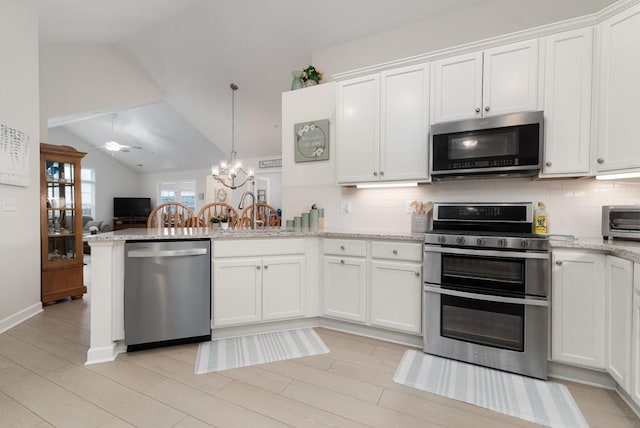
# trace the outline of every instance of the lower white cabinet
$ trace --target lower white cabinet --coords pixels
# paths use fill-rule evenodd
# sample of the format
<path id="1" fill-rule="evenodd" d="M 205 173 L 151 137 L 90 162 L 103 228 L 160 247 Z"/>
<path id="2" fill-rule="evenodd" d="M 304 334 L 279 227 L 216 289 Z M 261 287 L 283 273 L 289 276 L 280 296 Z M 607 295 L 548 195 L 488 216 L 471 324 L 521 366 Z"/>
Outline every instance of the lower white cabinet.
<path id="1" fill-rule="evenodd" d="M 640 405 L 640 264 L 634 262 L 634 267 L 632 309 L 632 319 L 631 354 L 631 365 L 630 388 L 629 393 L 631 397 L 637 405 Z"/>
<path id="2" fill-rule="evenodd" d="M 323 305 L 323 315 L 353 321 L 366 322 L 366 258 L 329 256 L 325 255 L 324 260 Z"/>
<path id="3" fill-rule="evenodd" d="M 633 262 L 613 256 L 607 255 L 605 261 L 606 277 L 605 284 L 606 294 L 605 298 L 606 306 L 606 367 L 608 372 L 619 385 L 626 391 L 630 391 L 632 309 L 633 287 Z"/>
<path id="4" fill-rule="evenodd" d="M 214 242 L 213 255 L 212 302 L 212 311 L 213 327 L 220 327 L 283 319 L 302 317 L 306 316 L 306 262 L 304 240 L 265 240 L 256 241 L 244 240 Z"/>
<path id="5" fill-rule="evenodd" d="M 413 333 L 421 333 L 422 305 L 422 288 L 421 267 L 420 263 L 371 260 L 371 279 L 370 283 L 371 313 L 370 321 L 371 325 L 378 326 Z"/>
<path id="6" fill-rule="evenodd" d="M 552 360 L 597 369 L 605 369 L 605 255 L 580 251 L 554 250 L 552 254 L 553 265 L 552 276 Z"/>

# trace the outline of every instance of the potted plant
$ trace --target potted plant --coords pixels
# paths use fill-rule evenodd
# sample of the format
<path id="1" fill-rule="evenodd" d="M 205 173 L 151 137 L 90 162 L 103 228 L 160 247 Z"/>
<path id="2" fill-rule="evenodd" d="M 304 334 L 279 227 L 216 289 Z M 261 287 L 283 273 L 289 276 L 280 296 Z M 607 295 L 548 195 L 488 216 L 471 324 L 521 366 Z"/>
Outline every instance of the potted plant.
<path id="1" fill-rule="evenodd" d="M 209 222 L 211 223 L 211 227 L 214 229 L 215 229 L 219 228 L 220 220 L 218 217 L 210 217 Z"/>
<path id="2" fill-rule="evenodd" d="M 302 70 L 302 79 L 304 83 L 305 87 L 312 86 L 318 84 L 323 78 L 324 73 L 319 67 L 317 68 L 312 65 L 310 65 Z"/>
<path id="3" fill-rule="evenodd" d="M 223 230 L 227 230 L 229 227 L 229 223 L 230 219 L 227 214 L 223 214 L 219 219 L 220 223 L 220 228 Z"/>

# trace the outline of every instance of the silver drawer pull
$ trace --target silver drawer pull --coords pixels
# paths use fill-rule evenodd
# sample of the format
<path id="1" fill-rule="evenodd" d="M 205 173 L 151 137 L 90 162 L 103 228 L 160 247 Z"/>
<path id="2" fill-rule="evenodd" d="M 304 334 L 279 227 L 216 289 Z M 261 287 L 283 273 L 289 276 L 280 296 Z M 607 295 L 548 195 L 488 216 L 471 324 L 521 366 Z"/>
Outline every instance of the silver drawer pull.
<path id="1" fill-rule="evenodd" d="M 344 260 L 340 260 L 340 263 L 343 264 L 345 263 Z"/>
<path id="2" fill-rule="evenodd" d="M 259 270 L 262 268 L 260 266 L 256 266 L 256 269 Z"/>
<path id="3" fill-rule="evenodd" d="M 561 266 L 563 263 L 563 261 L 559 260 L 558 259 L 555 263 L 557 264 L 555 265 Z"/>
<path id="4" fill-rule="evenodd" d="M 395 255 L 399 254 L 397 253 L 399 252 L 395 249 L 391 252 Z"/>
<path id="5" fill-rule="evenodd" d="M 268 269 L 268 267 L 270 266 L 266 265 L 265 264 L 264 269 Z"/>
<path id="6" fill-rule="evenodd" d="M 420 273 L 418 272 L 414 272 L 415 276 L 418 277 L 420 276 Z"/>
<path id="7" fill-rule="evenodd" d="M 341 245 L 340 248 L 341 250 L 345 250 L 345 246 L 343 245 Z"/>

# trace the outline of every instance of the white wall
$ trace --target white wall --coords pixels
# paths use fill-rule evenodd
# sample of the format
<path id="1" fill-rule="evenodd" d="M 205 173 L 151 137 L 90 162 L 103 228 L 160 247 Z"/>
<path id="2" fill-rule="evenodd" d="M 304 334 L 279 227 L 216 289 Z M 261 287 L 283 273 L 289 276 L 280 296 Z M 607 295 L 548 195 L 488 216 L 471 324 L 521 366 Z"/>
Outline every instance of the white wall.
<path id="1" fill-rule="evenodd" d="M 96 189 L 96 207 L 95 220 L 100 220 L 112 225 L 113 211 L 113 197 L 141 197 L 141 175 L 133 171 L 116 160 L 115 156 L 126 156 L 126 153 L 118 153 L 112 156 L 93 146 L 75 135 L 61 128 L 49 128 L 49 144 L 71 146 L 80 151 L 87 153 L 81 162 L 82 168 L 91 168 L 95 169 Z"/>
<path id="2" fill-rule="evenodd" d="M 44 44 L 40 46 L 40 103 L 41 133 L 45 139 L 49 119 L 63 116 L 100 111 L 107 111 L 157 102 L 164 99 L 164 94 L 150 79 L 148 75 L 113 46 L 100 45 Z"/>
<path id="3" fill-rule="evenodd" d="M 32 2 L 25 0 L 0 0 L 0 50 L 3 56 L 0 68 L 0 123 L 27 133 L 30 137 L 29 154 L 29 183 L 27 187 L 0 185 L 0 299 L 0 333 L 15 324 L 41 310 L 40 295 L 40 276 L 39 151 L 38 70 L 38 21 Z M 6 202 L 15 202 L 15 210 L 1 209 Z"/>
<path id="4" fill-rule="evenodd" d="M 482 201 L 487 202 L 545 202 L 549 215 L 549 232 L 556 234 L 570 234 L 581 237 L 600 237 L 601 206 L 613 204 L 640 204 L 640 183 L 618 181 L 598 182 L 593 179 L 569 179 L 557 180 L 493 179 L 458 182 L 438 182 L 411 189 L 357 189 L 353 187 L 341 187 L 336 185 L 335 151 L 336 83 L 327 83 L 318 86 L 284 93 L 282 97 L 283 113 L 283 218 L 290 219 L 309 209 L 313 202 L 325 210 L 325 225 L 327 229 L 343 229 L 369 231 L 410 232 L 410 214 L 406 213 L 407 202 L 412 200 L 462 202 Z M 293 123 L 325 118 L 330 118 L 330 161 L 295 163 L 293 157 Z M 341 212 L 342 201 L 351 203 L 351 213 Z"/>
<path id="5" fill-rule="evenodd" d="M 418 23 L 318 51 L 312 53 L 312 64 L 323 67 L 327 77 L 333 74 L 404 58 L 493 37 L 593 13 L 616 1 L 614 0 L 545 0 L 529 1 L 496 0 L 489 2 L 483 2 L 442 16 L 438 16 Z"/>

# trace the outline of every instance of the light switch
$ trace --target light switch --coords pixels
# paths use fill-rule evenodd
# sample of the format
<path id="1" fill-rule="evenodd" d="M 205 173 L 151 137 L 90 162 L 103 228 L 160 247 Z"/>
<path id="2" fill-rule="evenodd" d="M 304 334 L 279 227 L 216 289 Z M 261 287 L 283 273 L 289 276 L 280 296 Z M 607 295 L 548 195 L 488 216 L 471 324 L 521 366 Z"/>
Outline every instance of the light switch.
<path id="1" fill-rule="evenodd" d="M 2 210 L 6 212 L 13 212 L 17 211 L 17 203 L 15 198 L 4 198 L 2 202 Z"/>

